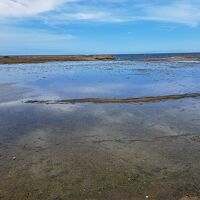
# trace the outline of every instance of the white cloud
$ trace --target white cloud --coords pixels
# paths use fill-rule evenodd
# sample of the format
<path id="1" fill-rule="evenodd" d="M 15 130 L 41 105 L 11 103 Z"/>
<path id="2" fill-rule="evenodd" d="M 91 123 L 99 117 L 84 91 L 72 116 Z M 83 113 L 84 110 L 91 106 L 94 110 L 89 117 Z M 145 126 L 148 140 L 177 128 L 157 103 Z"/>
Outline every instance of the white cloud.
<path id="1" fill-rule="evenodd" d="M 200 21 L 200 6 L 198 3 L 194 3 L 183 1 L 177 1 L 170 4 L 164 5 L 153 5 L 145 7 L 143 11 L 144 11 L 144 15 L 140 17 L 137 18 L 143 20 L 161 21 L 168 22 L 181 23 L 189 25 L 194 26 L 198 25 Z"/>
<path id="2" fill-rule="evenodd" d="M 0 3 L 0 16 L 8 17 L 13 16 L 30 16 L 45 12 L 53 10 L 59 5 L 65 2 L 69 2 L 72 0 L 1 0 Z"/>
<path id="3" fill-rule="evenodd" d="M 66 23 L 72 21 L 86 21 L 109 22 L 114 22 L 137 21 L 143 20 L 146 21 L 156 21 L 176 23 L 180 23 L 185 24 L 191 26 L 197 26 L 200 22 L 200 4 L 199 0 L 173 0 L 163 1 L 153 0 L 151 1 L 143 0 L 90 0 L 92 1 L 85 0 L 0 0 L 0 19 L 4 17 L 19 17 L 34 16 L 39 14 L 43 14 L 43 17 L 39 18 L 42 20 L 52 21 L 54 23 Z M 51 12 L 46 15 L 50 10 Z"/>
<path id="4" fill-rule="evenodd" d="M 197 26 L 200 22 L 200 2 L 196 0 L 189 0 L 191 1 L 184 0 L 170 1 L 161 2 L 156 0 L 148 1 L 128 0 L 120 1 L 116 0 L 108 1 L 103 0 L 91 1 L 88 3 L 83 3 L 87 1 L 83 1 L 81 2 L 76 2 L 69 7 L 62 11 L 62 13 L 57 13 L 57 16 L 54 15 L 55 19 L 59 19 L 61 21 L 84 21 L 111 22 L 116 22 L 139 21 L 155 21 L 185 24 L 191 26 Z"/>
<path id="5" fill-rule="evenodd" d="M 105 18 L 108 14 L 104 12 L 87 12 L 89 13 L 79 12 L 81 13 L 77 13 L 67 14 L 66 13 L 65 18 L 73 20 L 101 20 Z"/>
<path id="6" fill-rule="evenodd" d="M 68 21 L 87 21 L 104 22 L 112 23 L 115 22 L 123 22 L 123 21 L 120 17 L 112 15 L 111 13 L 105 11 L 94 12 L 87 11 L 83 12 L 67 13 L 63 13 L 53 16 L 48 16 L 51 18 L 44 18 L 47 22 L 54 23 L 54 24 L 58 23 L 62 23 Z"/>

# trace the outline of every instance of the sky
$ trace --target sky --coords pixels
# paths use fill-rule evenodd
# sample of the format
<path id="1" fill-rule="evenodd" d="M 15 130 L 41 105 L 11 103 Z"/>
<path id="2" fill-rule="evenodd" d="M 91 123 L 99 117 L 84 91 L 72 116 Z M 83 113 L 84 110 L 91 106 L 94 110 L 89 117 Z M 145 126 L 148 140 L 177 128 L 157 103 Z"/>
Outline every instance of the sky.
<path id="1" fill-rule="evenodd" d="M 135 53 L 153 53 L 176 52 L 200 52 L 200 0 L 0 0 L 0 55 L 28 55 L 87 54 L 112 54 Z"/>

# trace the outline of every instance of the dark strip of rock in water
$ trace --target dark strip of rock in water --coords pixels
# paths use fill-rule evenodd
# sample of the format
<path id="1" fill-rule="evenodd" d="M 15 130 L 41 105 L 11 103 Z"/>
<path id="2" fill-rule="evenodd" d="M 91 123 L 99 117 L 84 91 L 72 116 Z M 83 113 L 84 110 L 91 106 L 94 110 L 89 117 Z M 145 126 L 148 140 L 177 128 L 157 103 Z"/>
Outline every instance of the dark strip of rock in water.
<path id="1" fill-rule="evenodd" d="M 0 64 L 15 64 L 32 63 L 38 63 L 53 62 L 70 61 L 89 61 L 106 60 L 113 60 L 114 58 L 113 56 L 107 55 L 82 55 L 78 56 L 0 56 Z"/>
<path id="2" fill-rule="evenodd" d="M 92 98 L 74 99 L 55 100 L 30 100 L 23 102 L 25 103 L 52 104 L 64 104 L 73 103 L 71 104 L 80 103 L 139 103 L 154 102 L 170 100 L 176 100 L 186 98 L 195 98 L 200 97 L 200 93 L 187 93 L 185 94 L 168 95 L 162 96 L 153 96 L 149 97 L 133 98 L 120 99 L 114 98 L 107 99 L 103 98 Z"/>

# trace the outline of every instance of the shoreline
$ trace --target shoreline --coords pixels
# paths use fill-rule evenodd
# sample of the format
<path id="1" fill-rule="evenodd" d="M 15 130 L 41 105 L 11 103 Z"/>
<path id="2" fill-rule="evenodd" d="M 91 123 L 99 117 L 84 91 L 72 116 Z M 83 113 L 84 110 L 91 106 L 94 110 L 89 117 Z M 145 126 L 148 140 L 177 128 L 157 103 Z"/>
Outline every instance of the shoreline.
<path id="1" fill-rule="evenodd" d="M 73 61 L 92 61 L 113 60 L 114 58 L 114 57 L 110 55 L 81 55 L 79 56 L 0 56 L 0 64 L 18 64 L 39 63 L 52 62 L 56 62 Z"/>

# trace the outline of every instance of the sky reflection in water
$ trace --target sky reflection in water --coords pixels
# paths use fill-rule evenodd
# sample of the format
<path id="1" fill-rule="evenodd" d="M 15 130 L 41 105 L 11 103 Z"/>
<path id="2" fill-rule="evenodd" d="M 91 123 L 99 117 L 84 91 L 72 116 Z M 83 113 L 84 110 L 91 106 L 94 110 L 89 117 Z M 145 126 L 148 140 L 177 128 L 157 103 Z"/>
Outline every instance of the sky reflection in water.
<path id="1" fill-rule="evenodd" d="M 82 98 L 92 97 L 113 98 L 122 98 L 148 96 L 168 95 L 182 93 L 199 92 L 200 82 L 200 64 L 194 63 L 187 64 L 183 62 L 179 63 L 180 62 L 140 62 L 130 61 L 125 61 L 73 62 L 33 64 L 3 65 L 0 66 L 0 84 L 5 83 L 20 83 L 20 85 L 33 90 L 32 96 L 36 98 L 53 99 Z"/>

